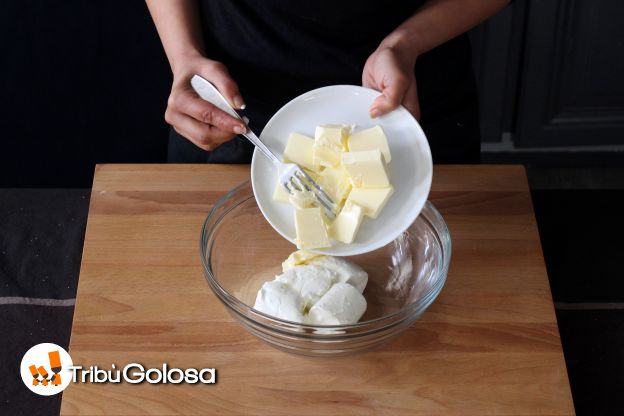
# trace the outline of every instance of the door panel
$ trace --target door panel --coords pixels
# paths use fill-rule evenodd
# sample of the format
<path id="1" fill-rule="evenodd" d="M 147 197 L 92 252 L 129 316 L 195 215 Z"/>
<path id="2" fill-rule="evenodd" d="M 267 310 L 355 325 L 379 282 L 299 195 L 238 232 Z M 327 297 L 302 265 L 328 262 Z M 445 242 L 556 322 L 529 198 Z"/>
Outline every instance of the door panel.
<path id="1" fill-rule="evenodd" d="M 521 83 L 514 142 L 517 147 L 571 146 L 618 144 L 624 144 L 624 43 L 624 2 L 608 0 L 534 0 L 529 3 L 524 50 L 524 62 L 521 73 Z"/>

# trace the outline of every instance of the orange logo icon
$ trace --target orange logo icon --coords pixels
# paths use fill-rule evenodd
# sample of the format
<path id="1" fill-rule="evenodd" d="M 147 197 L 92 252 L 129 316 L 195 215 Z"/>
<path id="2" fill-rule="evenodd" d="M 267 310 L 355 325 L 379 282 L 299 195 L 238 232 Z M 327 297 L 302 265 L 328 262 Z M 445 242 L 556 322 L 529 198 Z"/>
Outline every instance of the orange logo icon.
<path id="1" fill-rule="evenodd" d="M 55 351 L 48 352 L 49 361 L 51 370 L 54 374 L 50 377 L 48 377 L 48 373 L 43 365 L 37 368 L 35 365 L 30 365 L 29 369 L 33 377 L 33 385 L 36 386 L 40 384 L 47 387 L 50 381 L 51 385 L 57 386 L 62 384 L 61 379 L 60 372 L 62 368 L 59 350 Z M 41 375 L 42 379 L 40 382 L 39 375 Z"/>
<path id="2" fill-rule="evenodd" d="M 43 343 L 32 347 L 24 356 L 22 360 L 21 371 L 22 378 L 26 386 L 32 391 L 41 395 L 51 395 L 59 393 L 67 387 L 71 380 L 71 371 L 69 370 L 73 365 L 72 361 L 68 353 L 61 347 L 55 344 L 49 343 Z"/>

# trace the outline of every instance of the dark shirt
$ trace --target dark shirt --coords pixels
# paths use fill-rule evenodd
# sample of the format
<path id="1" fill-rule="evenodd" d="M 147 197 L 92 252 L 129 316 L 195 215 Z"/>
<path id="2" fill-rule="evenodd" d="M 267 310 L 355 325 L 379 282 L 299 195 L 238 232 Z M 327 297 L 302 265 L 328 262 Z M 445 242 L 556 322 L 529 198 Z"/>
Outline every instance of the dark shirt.
<path id="1" fill-rule="evenodd" d="M 270 117 L 288 101 L 307 91 L 327 85 L 344 84 L 361 85 L 363 68 L 367 59 L 385 37 L 404 21 L 419 10 L 424 1 L 406 0 L 390 1 L 368 0 L 322 0 L 306 1 L 284 0 L 204 0 L 200 2 L 207 57 L 223 62 L 238 85 L 248 107 L 246 114 L 251 119 L 250 126 L 259 133 Z M 462 147 L 469 146 L 472 159 L 478 152 L 478 123 L 476 119 L 476 94 L 471 66 L 470 46 L 466 35 L 462 35 L 419 57 L 416 66 L 417 85 L 422 114 L 421 122 L 432 146 L 433 154 L 442 160 L 443 153 L 451 150 L 461 158 Z M 213 162 L 246 161 L 252 149 L 243 138 L 210 154 L 207 160 Z"/>

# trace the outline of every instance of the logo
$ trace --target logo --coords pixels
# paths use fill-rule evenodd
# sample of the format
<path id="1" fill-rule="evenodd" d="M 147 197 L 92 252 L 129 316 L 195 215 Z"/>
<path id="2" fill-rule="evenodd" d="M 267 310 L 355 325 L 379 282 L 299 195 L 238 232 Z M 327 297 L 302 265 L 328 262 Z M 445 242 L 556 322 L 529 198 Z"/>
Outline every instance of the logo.
<path id="1" fill-rule="evenodd" d="M 25 385 L 33 392 L 40 395 L 49 396 L 57 394 L 61 392 L 69 385 L 72 380 L 72 372 L 73 364 L 70 356 L 65 349 L 53 343 L 41 343 L 31 348 L 27 351 L 22 359 L 20 367 L 20 371 L 22 379 Z"/>
<path id="2" fill-rule="evenodd" d="M 71 382 L 78 383 L 120 383 L 139 384 L 145 382 L 152 384 L 177 384 L 181 383 L 194 384 L 217 384 L 217 370 L 213 368 L 188 368 L 184 369 L 173 367 L 164 362 L 160 368 L 148 368 L 138 363 L 129 363 L 121 369 L 113 363 L 108 371 L 97 366 L 84 367 L 80 365 L 74 365 L 70 356 L 62 347 L 52 343 L 41 343 L 28 350 L 22 359 L 20 367 L 20 371 L 23 382 L 31 391 L 39 395 L 50 396 L 62 392 Z"/>

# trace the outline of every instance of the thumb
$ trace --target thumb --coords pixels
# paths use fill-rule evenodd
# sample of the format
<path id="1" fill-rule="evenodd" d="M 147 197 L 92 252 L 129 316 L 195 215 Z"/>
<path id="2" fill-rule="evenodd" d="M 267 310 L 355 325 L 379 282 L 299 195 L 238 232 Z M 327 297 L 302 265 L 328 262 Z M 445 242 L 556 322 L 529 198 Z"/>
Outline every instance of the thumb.
<path id="1" fill-rule="evenodd" d="M 401 76 L 389 82 L 388 84 L 382 85 L 381 95 L 377 97 L 371 106 L 369 111 L 372 118 L 374 118 L 387 113 L 395 109 L 403 102 L 408 86 L 407 80 Z"/>

